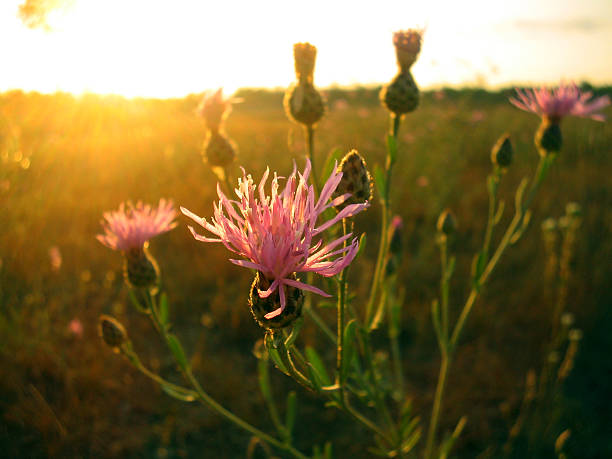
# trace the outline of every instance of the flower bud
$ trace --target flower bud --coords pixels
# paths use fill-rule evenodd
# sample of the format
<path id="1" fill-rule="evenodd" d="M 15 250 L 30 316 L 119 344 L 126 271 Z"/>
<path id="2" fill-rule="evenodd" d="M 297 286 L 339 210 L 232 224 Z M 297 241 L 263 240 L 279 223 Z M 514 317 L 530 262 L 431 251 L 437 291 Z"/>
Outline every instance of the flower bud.
<path id="1" fill-rule="evenodd" d="M 127 341 L 127 333 L 123 325 L 119 321 L 112 317 L 107 315 L 101 315 L 99 318 L 99 333 L 101 337 L 106 344 L 117 352 L 120 347 Z"/>
<path id="2" fill-rule="evenodd" d="M 129 249 L 124 252 L 124 277 L 127 284 L 132 287 L 137 288 L 153 288 L 157 286 L 160 272 L 159 267 L 156 261 L 150 254 L 146 244 L 141 248 L 135 248 Z"/>
<path id="3" fill-rule="evenodd" d="M 299 123 L 309 126 L 316 124 L 322 117 L 325 111 L 324 101 L 321 95 L 311 82 L 302 82 L 291 86 L 287 91 L 285 95 L 284 102 L 285 110 L 289 118 Z"/>
<path id="4" fill-rule="evenodd" d="M 367 168 L 364 158 L 359 154 L 357 150 L 352 150 L 345 155 L 338 167 L 338 171 L 342 173 L 342 177 L 336 189 L 332 195 L 332 199 L 348 193 L 352 194 L 343 202 L 335 206 L 338 212 L 350 204 L 363 203 L 372 199 L 373 185 L 372 178 Z"/>
<path id="5" fill-rule="evenodd" d="M 545 156 L 552 153 L 556 153 L 560 151 L 562 146 L 562 137 L 559 120 L 545 117 L 542 122 L 535 136 L 535 144 L 538 149 L 541 156 Z"/>
<path id="6" fill-rule="evenodd" d="M 409 29 L 408 30 L 395 32 L 393 35 L 393 43 L 395 47 L 398 66 L 404 72 L 409 70 L 416 60 L 421 49 L 422 36 L 423 30 Z"/>
<path id="7" fill-rule="evenodd" d="M 414 79 L 409 71 L 404 72 L 399 72 L 390 83 L 382 88 L 380 95 L 380 99 L 387 109 L 398 116 L 414 111 L 418 107 L 420 96 L 419 90 Z"/>
<path id="8" fill-rule="evenodd" d="M 280 307 L 280 300 L 278 288 L 266 298 L 261 298 L 258 293 L 258 289 L 264 291 L 270 287 L 271 283 L 262 273 L 258 271 L 250 290 L 249 301 L 250 310 L 257 323 L 263 328 L 270 330 L 283 328 L 292 324 L 295 320 L 301 316 L 304 299 L 304 295 L 302 290 L 291 286 L 285 285 L 286 301 L 285 309 L 278 316 L 268 319 L 264 316 Z M 293 273 L 292 278 L 297 280 L 297 277 Z"/>
<path id="9" fill-rule="evenodd" d="M 509 134 L 505 134 L 499 138 L 495 145 L 493 147 L 491 153 L 491 160 L 493 164 L 505 168 L 511 164 L 513 155 L 513 148 L 510 139 Z"/>
<path id="10" fill-rule="evenodd" d="M 230 165 L 234 160 L 236 156 L 236 149 L 232 141 L 228 139 L 225 135 L 218 131 L 210 130 L 204 144 L 203 153 L 205 160 L 211 167 L 219 167 L 224 168 Z"/>
<path id="11" fill-rule="evenodd" d="M 295 71 L 297 79 L 301 82 L 303 81 L 313 83 L 314 70 L 317 51 L 316 47 L 308 43 L 296 43 L 293 47 L 295 66 Z"/>
<path id="12" fill-rule="evenodd" d="M 227 118 L 231 110 L 232 101 L 229 99 L 224 99 L 222 93 L 222 89 L 218 89 L 215 93 L 211 94 L 209 93 L 205 96 L 197 109 L 197 113 L 204 118 L 207 126 L 210 130 L 219 130 L 223 121 Z"/>
<path id="13" fill-rule="evenodd" d="M 445 209 L 440 215 L 437 222 L 437 228 L 439 232 L 447 236 L 451 235 L 455 231 L 457 226 L 455 217 L 454 216 L 450 209 Z"/>

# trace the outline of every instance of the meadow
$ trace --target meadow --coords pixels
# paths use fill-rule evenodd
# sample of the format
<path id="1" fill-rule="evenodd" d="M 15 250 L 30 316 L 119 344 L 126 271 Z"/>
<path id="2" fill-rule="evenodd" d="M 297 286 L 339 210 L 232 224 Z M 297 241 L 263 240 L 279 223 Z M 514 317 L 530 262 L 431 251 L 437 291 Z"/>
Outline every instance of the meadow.
<path id="1" fill-rule="evenodd" d="M 205 408 L 172 399 L 103 344 L 96 328 L 99 314 L 110 313 L 121 319 L 148 366 L 172 379 L 176 365 L 151 328 L 131 306 L 123 283 L 121 256 L 98 243 L 102 214 L 128 200 L 156 203 L 163 197 L 205 216 L 211 215 L 217 179 L 200 156 L 206 129 L 194 112 L 200 96 L 166 100 L 130 99 L 112 96 L 22 93 L 17 91 L 0 94 L 0 446 L 6 457 L 244 457 L 250 437 Z M 563 120 L 564 146 L 534 204 L 534 217 L 524 237 L 508 252 L 484 289 L 468 323 L 452 367 L 439 432 L 451 431 L 462 415 L 468 415 L 466 427 L 454 449 L 455 457 L 499 457 L 524 397 L 526 375 L 546 362 L 552 303 L 545 276 L 547 258 L 540 224 L 547 218 L 561 218 L 569 201 L 579 203 L 583 211 L 568 286 L 567 305 L 583 335 L 573 368 L 554 404 L 554 432 L 572 431 L 563 449 L 568 458 L 612 457 L 612 358 L 612 187 L 612 125 L 583 119 Z M 436 220 L 444 207 L 453 209 L 459 226 L 451 247 L 458 259 L 452 283 L 451 315 L 456 315 L 468 291 L 472 257 L 482 240 L 487 212 L 486 178 L 491 168 L 490 149 L 502 133 L 509 132 L 516 153 L 498 192 L 510 208 L 518 181 L 539 161 L 532 139 L 539 121 L 536 116 L 516 109 L 507 102 L 513 91 L 447 90 L 423 93 L 419 109 L 405 117 L 399 133 L 399 149 L 391 193 L 394 212 L 404 217 L 404 257 L 400 282 L 406 292 L 400 339 L 406 388 L 425 426 L 434 393 L 440 357 L 432 329 L 430 307 L 439 290 L 440 262 L 435 239 Z M 253 346 L 263 335 L 246 305 L 252 274 L 227 262 L 228 252 L 220 245 L 196 243 L 187 230 L 187 219 L 180 215 L 177 228 L 151 242 L 151 250 L 161 266 L 163 286 L 171 301 L 170 319 L 187 350 L 194 373 L 213 396 L 264 430 L 272 430 L 258 385 Z M 258 179 L 267 167 L 287 176 L 295 160 L 302 169 L 307 148 L 301 127 L 286 119 L 280 91 L 241 90 L 225 129 L 238 148 L 238 157 L 231 170 L 235 181 L 241 164 Z M 317 127 L 315 150 L 320 165 L 331 150 L 357 148 L 371 166 L 384 163 L 388 113 L 379 103 L 378 88 L 327 89 L 327 112 Z M 282 399 L 288 390 L 297 390 L 299 416 L 295 444 L 302 447 L 332 439 L 336 457 L 371 457 L 359 437 L 363 432 L 278 371 L 271 374 L 274 390 Z M 364 294 L 374 266 L 380 206 L 375 196 L 372 207 L 356 217 L 356 229 L 369 235 L 359 269 L 351 269 L 349 282 L 357 295 Z M 321 332 L 306 320 L 299 340 L 318 347 Z M 332 325 L 336 311 L 321 307 L 319 313 Z M 547 444 L 541 457 L 557 457 Z M 384 341 L 384 333 L 374 333 L 373 340 Z M 596 94 L 611 94 L 610 88 L 602 88 Z M 518 444 L 514 457 L 524 457 Z"/>

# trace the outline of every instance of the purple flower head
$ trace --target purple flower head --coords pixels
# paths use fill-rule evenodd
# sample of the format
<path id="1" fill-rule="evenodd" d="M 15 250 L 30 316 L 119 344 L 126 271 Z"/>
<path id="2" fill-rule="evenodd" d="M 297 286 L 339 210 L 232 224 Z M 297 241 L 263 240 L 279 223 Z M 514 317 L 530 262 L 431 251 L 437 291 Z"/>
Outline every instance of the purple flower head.
<path id="1" fill-rule="evenodd" d="M 219 201 L 214 207 L 214 217 L 209 222 L 181 206 L 181 211 L 216 237 L 208 237 L 196 233 L 192 226 L 188 227 L 196 240 L 206 242 L 221 242 L 230 250 L 245 259 L 229 259 L 236 265 L 259 270 L 271 283 L 267 291 L 258 290 L 259 297 L 266 298 L 277 290 L 280 298 L 280 307 L 264 316 L 268 320 L 279 315 L 286 306 L 286 286 L 291 286 L 329 297 L 327 293 L 311 285 L 298 281 L 291 277 L 294 272 L 314 272 L 326 277 L 334 276 L 351 263 L 358 250 L 358 239 L 354 238 L 344 246 L 344 242 L 351 238 L 352 232 L 324 245 L 322 238 L 323 232 L 343 219 L 354 215 L 368 207 L 368 202 L 348 205 L 329 220 L 317 226 L 317 219 L 325 210 L 346 200 L 351 194 L 345 194 L 329 201 L 343 174 L 336 171 L 336 166 L 325 184 L 318 199 L 315 199 L 314 187 L 307 184 L 312 165 L 308 160 L 304 172 L 298 173 L 295 166 L 292 173 L 287 179 L 284 189 L 280 191 L 279 178 L 275 173 L 271 183 L 271 195 L 266 195 L 264 190 L 269 174 L 268 168 L 257 186 L 243 168 L 243 176 L 238 182 L 236 193 L 238 200 L 229 200 L 217 185 Z"/>
<path id="2" fill-rule="evenodd" d="M 523 110 L 533 112 L 543 117 L 547 117 L 557 121 L 567 115 L 590 118 L 595 120 L 602 121 L 606 120 L 600 111 L 611 103 L 609 96 L 603 96 L 592 99 L 592 92 L 589 91 L 583 92 L 574 84 L 561 84 L 558 88 L 550 89 L 545 88 L 524 90 L 516 89 L 517 94 L 517 98 L 510 98 L 510 102 L 517 107 Z"/>
<path id="3" fill-rule="evenodd" d="M 174 220 L 176 213 L 172 202 L 161 199 L 156 209 L 139 201 L 135 206 L 130 203 L 122 203 L 118 210 L 104 213 L 104 219 L 103 223 L 105 235 L 97 235 L 97 239 L 103 244 L 112 249 L 126 251 L 132 249 L 142 249 L 145 243 L 155 236 L 166 232 L 177 226 Z"/>

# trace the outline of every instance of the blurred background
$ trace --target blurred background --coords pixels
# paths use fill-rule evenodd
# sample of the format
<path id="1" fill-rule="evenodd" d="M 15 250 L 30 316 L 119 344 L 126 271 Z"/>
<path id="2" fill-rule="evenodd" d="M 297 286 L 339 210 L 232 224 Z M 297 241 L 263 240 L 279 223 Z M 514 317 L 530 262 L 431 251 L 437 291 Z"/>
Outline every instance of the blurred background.
<path id="1" fill-rule="evenodd" d="M 8 457 L 243 457 L 250 437 L 204 408 L 173 400 L 103 345 L 96 328 L 100 313 L 114 314 L 123 322 L 145 363 L 168 378 L 176 378 L 174 363 L 145 319 L 131 308 L 123 282 L 121 257 L 96 241 L 102 214 L 129 199 L 155 203 L 163 196 L 204 216 L 211 215 L 217 179 L 200 156 L 206 128 L 195 112 L 203 91 L 220 87 L 242 99 L 227 120 L 226 133 L 240 149 L 233 173 L 236 178 L 241 164 L 258 179 L 268 165 L 282 175 L 304 159 L 306 150 L 302 129 L 287 119 L 282 108 L 283 89 L 294 80 L 292 44 L 309 40 L 319 51 L 314 81 L 326 95 L 328 111 L 316 130 L 316 154 L 320 165 L 331 150 L 358 148 L 371 166 L 384 161 L 388 113 L 378 102 L 379 87 L 396 73 L 391 32 L 415 26 L 425 28 L 422 53 L 412 73 L 423 91 L 420 108 L 402 122 L 392 197 L 404 222 L 405 250 L 401 281 L 406 290 L 401 339 L 407 388 L 425 427 L 440 363 L 428 308 L 438 293 L 439 261 L 434 232 L 437 217 L 446 206 L 454 210 L 460 228 L 450 248 L 458 255 L 450 305 L 456 315 L 468 292 L 472 257 L 482 241 L 488 204 L 485 180 L 490 171 L 490 149 L 500 135 L 509 132 L 517 153 L 499 191 L 509 208 L 517 185 L 538 164 L 533 139 L 539 118 L 510 106 L 511 86 L 575 81 L 598 95 L 612 94 L 612 4 L 608 0 L 513 2 L 378 2 L 372 4 L 315 1 L 294 6 L 279 2 L 205 4 L 185 1 L 10 0 L 0 3 L 0 223 L 0 446 Z M 530 230 L 502 261 L 472 314 L 451 372 L 440 432 L 451 430 L 464 413 L 469 422 L 455 450 L 457 457 L 497 457 L 520 410 L 528 373 L 544 366 L 553 300 L 545 269 L 550 259 L 540 227 L 543 219 L 563 217 L 567 202 L 579 202 L 583 211 L 568 284 L 567 305 L 583 335 L 573 369 L 554 400 L 551 431 L 572 430 L 564 449 L 569 458 L 611 457 L 612 323 L 612 129 L 609 124 L 570 118 L 563 122 L 564 146 L 536 203 Z M 267 431 L 273 431 L 258 386 L 253 346 L 262 335 L 246 304 L 252 273 L 229 263 L 224 247 L 195 243 L 182 216 L 176 229 L 151 242 L 171 304 L 170 318 L 190 355 L 194 371 L 211 394 L 232 410 Z M 298 390 L 300 423 L 295 444 L 302 450 L 332 438 L 336 457 L 370 457 L 364 446 L 353 439 L 366 436 L 339 413 L 322 407 L 319 400 L 278 372 L 272 380 L 279 399 L 289 390 Z M 377 202 L 355 222 L 371 241 L 349 281 L 358 294 L 364 291 L 374 264 L 380 208 Z M 334 351 L 325 352 L 319 331 L 307 321 L 300 340 L 317 347 L 332 366 Z M 320 313 L 332 324 L 336 312 L 321 308 Z M 548 444 L 537 457 L 556 457 Z M 512 217 L 507 209 L 501 225 Z"/>

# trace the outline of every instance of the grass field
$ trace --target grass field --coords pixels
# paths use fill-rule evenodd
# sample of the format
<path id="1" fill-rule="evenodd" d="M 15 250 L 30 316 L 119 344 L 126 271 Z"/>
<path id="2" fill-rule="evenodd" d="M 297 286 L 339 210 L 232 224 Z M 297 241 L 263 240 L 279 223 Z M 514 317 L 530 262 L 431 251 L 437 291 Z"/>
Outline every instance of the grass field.
<path id="1" fill-rule="evenodd" d="M 147 364 L 169 378 L 177 377 L 172 360 L 146 321 L 131 308 L 123 282 L 121 257 L 96 241 L 102 213 L 129 199 L 155 203 L 163 196 L 204 216 L 211 215 L 217 179 L 199 156 L 206 130 L 194 111 L 199 101 L 196 96 L 174 100 L 128 100 L 118 97 L 25 94 L 15 92 L 0 94 L 0 448 L 7 457 L 243 457 L 250 437 L 204 408 L 171 399 L 102 344 L 97 334 L 97 317 L 108 312 L 120 318 Z M 506 440 L 525 391 L 525 374 L 543 363 L 552 307 L 543 277 L 546 261 L 540 226 L 545 217 L 562 217 L 567 202 L 576 201 L 584 209 L 568 292 L 568 307 L 584 334 L 574 368 L 556 405 L 557 430 L 572 429 L 564 450 L 570 458 L 612 457 L 612 359 L 612 181 L 612 125 L 580 119 L 563 120 L 564 147 L 536 201 L 530 229 L 497 268 L 471 316 L 452 370 L 442 415 L 441 432 L 450 430 L 464 413 L 469 422 L 455 450 L 457 457 L 494 457 Z M 458 312 L 468 292 L 471 259 L 482 241 L 488 204 L 485 180 L 490 171 L 489 150 L 501 134 L 509 131 L 515 148 L 514 162 L 504 177 L 499 194 L 511 209 L 514 191 L 523 175 L 531 174 L 539 158 L 533 144 L 538 117 L 518 110 L 506 102 L 510 92 L 489 93 L 481 90 L 425 92 L 419 109 L 402 122 L 392 193 L 394 211 L 405 219 L 405 252 L 401 280 L 406 292 L 401 340 L 407 389 L 426 426 L 440 361 L 428 310 L 439 289 L 439 257 L 435 241 L 435 223 L 440 211 L 449 206 L 457 217 L 459 230 L 451 246 L 458 259 L 452 286 L 451 308 Z M 151 250 L 162 267 L 163 285 L 172 303 L 171 319 L 190 354 L 193 368 L 208 391 L 224 404 L 263 429 L 273 430 L 258 386 L 252 347 L 262 334 L 245 304 L 253 274 L 228 262 L 226 250 L 220 245 L 196 243 L 186 229 L 187 218 L 180 216 L 177 229 L 152 241 Z M 240 150 L 233 174 L 236 179 L 241 164 L 258 179 L 268 165 L 282 175 L 290 173 L 294 159 L 302 167 L 306 148 L 302 129 L 286 120 L 280 92 L 243 90 L 225 128 Z M 388 116 L 374 89 L 328 90 L 328 111 L 316 132 L 316 158 L 320 166 L 330 150 L 358 148 L 371 166 L 384 161 Z M 298 448 L 332 439 L 336 457 L 370 457 L 364 433 L 279 372 L 272 380 L 281 399 L 289 389 L 297 389 L 299 402 Z M 350 287 L 363 295 L 374 265 L 380 206 L 375 204 L 356 219 L 356 229 L 369 235 L 365 255 L 351 272 Z M 324 350 L 320 332 L 307 320 L 300 340 Z M 335 311 L 322 309 L 321 314 L 333 325 Z M 507 224 L 512 214 L 507 209 L 502 221 Z"/>

